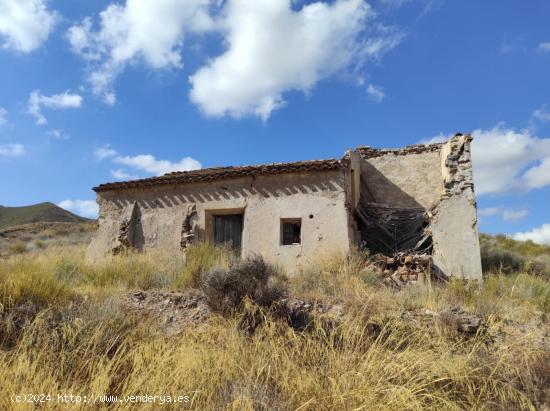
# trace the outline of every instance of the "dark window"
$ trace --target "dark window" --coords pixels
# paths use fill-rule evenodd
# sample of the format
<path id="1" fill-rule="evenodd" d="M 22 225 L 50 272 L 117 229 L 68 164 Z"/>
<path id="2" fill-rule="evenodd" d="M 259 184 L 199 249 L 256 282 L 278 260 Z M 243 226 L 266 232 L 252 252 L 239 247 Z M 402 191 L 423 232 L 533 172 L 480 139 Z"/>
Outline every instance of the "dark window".
<path id="1" fill-rule="evenodd" d="M 228 245 L 236 250 L 240 250 L 241 248 L 243 224 L 243 214 L 233 214 L 229 215 L 214 215 L 214 243 L 217 245 Z"/>
<path id="2" fill-rule="evenodd" d="M 285 219 L 281 221 L 282 246 L 283 245 L 301 244 L 301 219 Z"/>

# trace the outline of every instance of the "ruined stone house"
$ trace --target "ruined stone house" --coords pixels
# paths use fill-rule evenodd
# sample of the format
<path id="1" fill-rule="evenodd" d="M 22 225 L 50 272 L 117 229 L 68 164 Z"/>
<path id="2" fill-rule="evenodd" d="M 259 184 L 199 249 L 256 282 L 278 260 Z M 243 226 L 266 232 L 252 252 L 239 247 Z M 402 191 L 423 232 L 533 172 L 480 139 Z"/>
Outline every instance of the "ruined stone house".
<path id="1" fill-rule="evenodd" d="M 358 248 L 366 248 L 373 254 L 393 255 L 403 253 L 429 256 L 433 269 L 445 275 L 481 279 L 481 269 L 475 200 L 470 152 L 471 136 L 458 134 L 447 142 L 412 146 L 401 149 L 378 149 L 362 147 L 347 151 L 341 159 L 333 159 L 234 167 L 217 167 L 194 171 L 169 173 L 162 176 L 129 181 L 102 184 L 94 188 L 100 209 L 99 229 L 88 250 L 88 259 L 95 259 L 132 249 L 141 250 L 159 248 L 182 254 L 191 243 L 202 241 L 229 245 L 242 256 L 255 253 L 292 271 L 318 255 L 338 251 L 347 254 Z"/>

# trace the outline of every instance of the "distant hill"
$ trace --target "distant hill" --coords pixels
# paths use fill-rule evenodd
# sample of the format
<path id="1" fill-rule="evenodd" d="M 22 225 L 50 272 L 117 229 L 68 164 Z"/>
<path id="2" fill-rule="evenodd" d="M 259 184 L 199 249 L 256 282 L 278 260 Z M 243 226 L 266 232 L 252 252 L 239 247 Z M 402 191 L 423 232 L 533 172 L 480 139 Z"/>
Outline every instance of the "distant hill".
<path id="1" fill-rule="evenodd" d="M 526 241 L 518 241 L 504 235 L 491 235 L 482 233 L 480 236 L 480 243 L 483 272 L 494 272 L 511 273 L 521 271 L 526 271 L 532 274 L 536 274 L 550 276 L 550 245 L 543 245 L 537 244 L 530 240 Z"/>
<path id="2" fill-rule="evenodd" d="M 40 222 L 64 222 L 81 223 L 95 221 L 93 220 L 78 216 L 50 202 L 45 202 L 33 205 L 18 207 L 8 207 L 0 206 L 0 229 L 25 224 Z"/>

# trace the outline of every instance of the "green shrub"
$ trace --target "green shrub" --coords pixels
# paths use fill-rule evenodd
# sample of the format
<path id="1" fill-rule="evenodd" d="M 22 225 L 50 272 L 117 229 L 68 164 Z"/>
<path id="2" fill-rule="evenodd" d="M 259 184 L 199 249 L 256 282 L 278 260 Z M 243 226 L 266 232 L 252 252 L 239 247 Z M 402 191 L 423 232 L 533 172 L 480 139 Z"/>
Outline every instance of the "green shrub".
<path id="1" fill-rule="evenodd" d="M 271 265 L 265 262 L 261 256 L 253 256 L 246 259 L 234 262 L 227 268 L 216 268 L 203 272 L 201 276 L 201 289 L 204 293 L 210 307 L 215 311 L 228 313 L 241 309 L 246 298 L 259 306 L 268 307 L 275 301 L 283 296 L 286 291 L 286 279 Z"/>
<path id="2" fill-rule="evenodd" d="M 27 247 L 25 243 L 21 242 L 15 242 L 17 243 L 10 244 L 8 247 L 8 253 L 11 254 L 20 254 L 24 253 L 27 249 Z"/>
<path id="3" fill-rule="evenodd" d="M 550 276 L 550 246 L 536 244 L 531 241 L 517 241 L 503 235 L 492 236 L 485 234 L 480 234 L 480 243 L 482 266 L 484 273 L 495 273 L 510 274 L 520 271 L 525 271 L 531 274 L 538 275 Z"/>

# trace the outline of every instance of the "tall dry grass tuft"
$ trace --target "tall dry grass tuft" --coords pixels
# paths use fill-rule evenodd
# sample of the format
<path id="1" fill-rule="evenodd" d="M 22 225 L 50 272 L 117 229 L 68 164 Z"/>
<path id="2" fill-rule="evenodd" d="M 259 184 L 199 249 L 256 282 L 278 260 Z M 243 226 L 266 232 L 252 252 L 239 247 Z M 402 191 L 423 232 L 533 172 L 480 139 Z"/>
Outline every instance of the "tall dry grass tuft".
<path id="1" fill-rule="evenodd" d="M 216 247 L 209 243 L 198 243 L 190 246 L 186 251 L 185 264 L 180 275 L 175 284 L 179 287 L 199 287 L 201 280 L 201 274 L 210 270 L 214 267 L 224 268 L 228 268 L 231 263 L 235 258 L 234 254 L 229 248 L 223 247 Z"/>
<path id="2" fill-rule="evenodd" d="M 0 349 L 0 409 L 19 409 L 9 400 L 13 393 L 38 393 L 88 395 L 188 395 L 190 403 L 163 405 L 161 409 L 306 410 L 359 409 L 439 410 L 486 409 L 541 409 L 548 383 L 548 347 L 541 343 L 541 332 L 548 329 L 550 291 L 547 279 L 526 274 L 491 276 L 481 285 L 473 286 L 457 280 L 445 287 L 412 287 L 396 292 L 380 285 L 374 274 L 364 270 L 364 257 L 325 256 L 289 280 L 290 294 L 341 304 L 343 315 L 330 322 L 320 315 L 306 331 L 297 331 L 265 309 L 246 301 L 241 311 L 224 317 L 215 315 L 199 327 L 188 327 L 179 336 L 167 337 L 144 316 L 129 313 L 122 308 L 120 294 L 131 288 L 176 288 L 195 284 L 197 273 L 218 266 L 228 267 L 232 257 L 224 251 L 201 246 L 194 249 L 184 261 L 181 257 L 150 253 L 119 256 L 96 266 L 85 263 L 82 249 L 47 250 L 43 253 L 11 258 L 0 266 L 2 319 L 7 319 L 16 308 L 31 300 L 38 308 L 19 333 Z M 483 316 L 486 325 L 476 335 L 463 335 L 449 328 L 444 322 L 419 320 L 410 315 L 427 309 L 438 312 L 452 306 Z M 252 332 L 243 332 L 243 317 L 261 316 L 263 320 Z M 95 403 L 93 410 L 128 410 L 128 403 Z M 53 402 L 40 405 L 40 409 L 89 409 L 85 405 L 71 407 Z M 139 409 L 157 410 L 159 402 L 132 406 Z"/>

